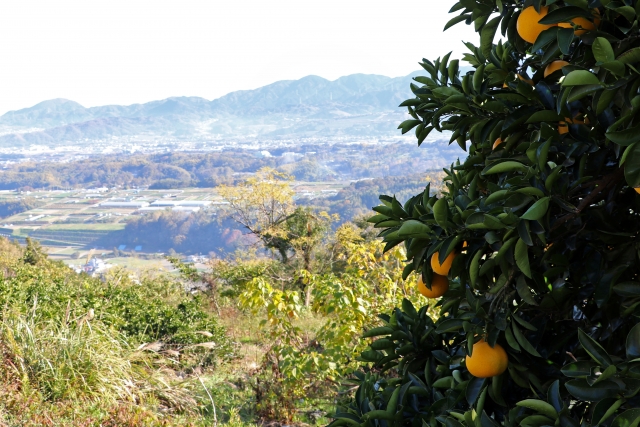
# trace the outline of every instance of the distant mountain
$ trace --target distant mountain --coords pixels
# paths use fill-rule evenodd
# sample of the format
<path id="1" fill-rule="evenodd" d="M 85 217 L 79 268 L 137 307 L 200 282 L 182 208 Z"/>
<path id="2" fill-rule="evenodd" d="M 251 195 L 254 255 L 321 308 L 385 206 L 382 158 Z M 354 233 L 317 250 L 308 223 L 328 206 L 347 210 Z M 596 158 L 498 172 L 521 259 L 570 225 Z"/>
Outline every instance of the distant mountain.
<path id="1" fill-rule="evenodd" d="M 0 125 L 4 130 L 4 135 L 0 136 L 0 146 L 17 147 L 35 144 L 51 146 L 117 138 L 119 141 L 169 138 L 173 140 L 208 141 L 232 138 L 286 139 L 304 137 L 369 137 L 398 135 L 397 124 L 404 119 L 406 112 L 397 106 L 404 100 L 412 96 L 409 85 L 413 77 L 425 72 L 415 72 L 405 77 L 391 78 L 378 75 L 354 74 L 332 81 L 316 76 L 308 76 L 297 80 L 281 81 L 253 90 L 236 91 L 212 101 L 196 97 L 174 97 L 146 103 L 126 106 L 114 105 L 86 108 L 76 102 L 64 99 L 47 100 L 29 108 L 8 112 L 0 117 Z"/>

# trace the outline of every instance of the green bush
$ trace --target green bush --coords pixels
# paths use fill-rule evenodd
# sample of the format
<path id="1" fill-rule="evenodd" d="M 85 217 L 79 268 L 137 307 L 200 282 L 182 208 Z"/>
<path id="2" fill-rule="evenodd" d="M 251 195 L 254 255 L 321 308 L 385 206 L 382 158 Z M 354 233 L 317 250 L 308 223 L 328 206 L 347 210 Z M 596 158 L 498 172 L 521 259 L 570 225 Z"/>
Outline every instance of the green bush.
<path id="1" fill-rule="evenodd" d="M 9 307 L 22 313 L 33 312 L 38 320 L 79 319 L 91 310 L 95 319 L 123 334 L 130 342 L 139 344 L 160 341 L 167 344 L 183 345 L 216 342 L 216 354 L 222 357 L 231 356 L 232 350 L 229 341 L 211 313 L 205 311 L 206 304 L 201 295 L 187 293 L 180 281 L 164 277 L 143 277 L 139 283 L 130 278 L 126 270 L 119 270 L 107 275 L 105 282 L 82 274 L 78 275 L 62 263 L 49 261 L 32 242 L 20 259 L 16 257 L 4 259 L 5 271 L 0 278 L 0 307 Z"/>
<path id="2" fill-rule="evenodd" d="M 480 36 L 480 48 L 467 44 L 470 51 L 464 58 L 475 69 L 460 76 L 458 60 L 441 59 L 421 62 L 426 72 L 410 87 L 416 97 L 403 102 L 412 118 L 399 125 L 404 133 L 414 128 L 419 145 L 433 129 L 451 131 L 451 139 L 468 151 L 468 157 L 446 170 L 446 188 L 438 195 L 427 190 L 402 204 L 386 195 L 370 221 L 380 228 L 388 249 L 404 243 L 408 254 L 403 276 L 420 275 L 428 288 L 437 273 L 446 275 L 451 287 L 438 302 L 439 314 L 434 321 L 407 302 L 384 319 L 387 325 L 366 334 L 376 338 L 360 358 L 368 363 L 356 377 L 356 395 L 339 406 L 333 425 L 391 426 L 396 425 L 461 427 L 528 426 L 636 426 L 640 420 L 640 325 L 640 253 L 638 249 L 640 193 L 640 76 L 634 64 L 640 61 L 638 26 L 639 1 L 581 0 L 461 0 L 450 9 L 458 14 L 447 26 L 462 22 L 473 23 Z M 508 370 L 483 379 L 470 374 L 468 361 L 480 339 L 507 350 Z M 524 8 L 542 13 L 524 25 L 550 24 L 532 45 L 518 36 L 518 20 Z M 568 61 L 560 71 L 545 73 L 548 65 L 557 60 Z M 499 29 L 505 38 L 496 45 L 493 41 Z M 450 255 L 454 257 L 450 268 L 440 267 Z"/>

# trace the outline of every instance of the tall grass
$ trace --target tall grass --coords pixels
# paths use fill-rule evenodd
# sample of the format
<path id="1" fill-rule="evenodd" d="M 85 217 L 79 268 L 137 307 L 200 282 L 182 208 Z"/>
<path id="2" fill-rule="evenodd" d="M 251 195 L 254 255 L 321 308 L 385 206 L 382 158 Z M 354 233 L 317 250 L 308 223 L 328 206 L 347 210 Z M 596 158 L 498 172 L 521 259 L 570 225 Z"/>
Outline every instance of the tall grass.
<path id="1" fill-rule="evenodd" d="M 196 426 L 209 424 L 210 401 L 194 373 L 215 365 L 221 354 L 230 351 L 224 332 L 198 298 L 185 292 L 181 285 L 164 278 L 135 283 L 125 276 L 103 282 L 75 273 L 66 267 L 37 254 L 37 247 L 25 251 L 0 240 L 0 426 Z"/>
<path id="2" fill-rule="evenodd" d="M 35 317 L 6 312 L 0 327 L 0 350 L 2 355 L 1 378 L 9 379 L 11 386 L 0 388 L 11 393 L 13 402 L 41 401 L 51 403 L 72 402 L 80 408 L 96 405 L 102 408 L 116 407 L 124 403 L 144 408 L 158 408 L 165 412 L 188 412 L 195 413 L 202 402 L 195 390 L 196 383 L 188 380 L 180 380 L 160 355 L 132 348 L 125 338 L 116 331 L 110 330 L 100 323 L 84 319 L 66 324 L 53 321 L 36 321 Z M 0 390 L 0 400 L 6 403 L 8 397 Z"/>

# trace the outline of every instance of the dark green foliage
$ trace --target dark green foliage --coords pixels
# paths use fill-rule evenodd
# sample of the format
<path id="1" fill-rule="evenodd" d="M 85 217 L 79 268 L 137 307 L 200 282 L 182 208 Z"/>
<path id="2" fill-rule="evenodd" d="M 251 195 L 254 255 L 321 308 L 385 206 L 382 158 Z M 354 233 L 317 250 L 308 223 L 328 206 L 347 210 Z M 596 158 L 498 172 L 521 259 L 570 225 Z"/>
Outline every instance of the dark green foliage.
<path id="1" fill-rule="evenodd" d="M 451 139 L 468 151 L 468 157 L 446 169 L 446 190 L 440 197 L 427 190 L 402 204 L 386 195 L 370 221 L 380 229 L 388 248 L 404 243 L 408 262 L 403 274 L 420 273 L 428 286 L 432 278 L 431 259 L 438 252 L 440 263 L 453 251 L 457 255 L 448 276 L 453 286 L 438 303 L 442 310 L 436 323 L 416 330 L 403 330 L 397 311 L 389 341 L 376 340 L 363 358 L 383 367 L 378 389 L 370 385 L 380 380 L 373 375 L 359 377 L 360 388 L 354 402 L 338 410 L 349 413 L 333 424 L 391 425 L 504 426 L 583 425 L 635 425 L 639 419 L 640 369 L 635 359 L 640 311 L 640 254 L 637 240 L 640 229 L 640 198 L 633 187 L 640 187 L 640 133 L 638 129 L 640 75 L 633 64 L 640 60 L 637 15 L 639 1 L 537 1 L 462 0 L 451 9 L 460 15 L 451 22 L 474 23 L 482 41 L 479 49 L 468 43 L 471 53 L 464 57 L 476 70 L 460 76 L 457 61 L 445 58 L 421 63 L 428 74 L 411 86 L 415 97 L 403 103 L 413 117 L 399 126 L 403 133 L 415 128 L 419 145 L 433 129 L 452 131 Z M 550 5 L 545 23 L 563 22 L 581 16 L 591 19 L 596 8 L 601 19 L 598 29 L 576 36 L 573 29 L 552 28 L 542 33 L 533 47 L 518 37 L 515 23 L 522 7 Z M 462 361 L 480 335 L 504 347 L 509 355 L 509 371 L 490 380 L 473 380 Z M 571 64 L 545 78 L 543 72 L 550 62 L 561 59 Z M 412 326 L 418 321 L 403 307 L 405 323 Z M 507 37 L 507 41 L 492 44 L 497 30 Z M 431 368 L 445 379 L 433 383 Z M 568 132 L 560 132 L 561 121 L 569 121 Z M 442 366 L 427 365 L 426 358 L 435 358 Z M 436 336 L 437 347 L 429 347 L 428 342 Z M 372 408 L 386 411 L 366 415 Z"/>

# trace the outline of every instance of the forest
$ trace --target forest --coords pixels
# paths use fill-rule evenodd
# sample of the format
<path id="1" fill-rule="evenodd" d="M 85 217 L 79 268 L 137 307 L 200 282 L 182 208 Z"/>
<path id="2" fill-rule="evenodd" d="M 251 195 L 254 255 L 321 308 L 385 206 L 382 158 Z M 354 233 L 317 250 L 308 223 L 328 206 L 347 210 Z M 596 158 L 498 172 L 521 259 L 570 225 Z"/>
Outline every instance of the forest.
<path id="1" fill-rule="evenodd" d="M 299 181 L 343 181 L 404 175 L 407 170 L 439 169 L 446 166 L 459 155 L 459 149 L 451 147 L 433 147 L 429 150 L 421 150 L 410 144 L 399 142 L 382 146 L 374 144 L 303 144 L 296 146 L 266 150 L 228 149 L 211 152 L 148 154 L 137 154 L 126 156 L 103 156 L 65 162 L 38 161 L 10 163 L 0 170 L 0 190 L 16 190 L 111 187 L 135 188 L 140 187 L 162 188 L 199 187 L 214 187 L 220 184 L 233 182 L 264 167 L 276 168 L 295 177 Z"/>
<path id="2" fill-rule="evenodd" d="M 0 219 L 4 218 L 39 207 L 42 203 L 34 198 L 26 197 L 20 200 L 4 200 L 0 201 Z"/>

